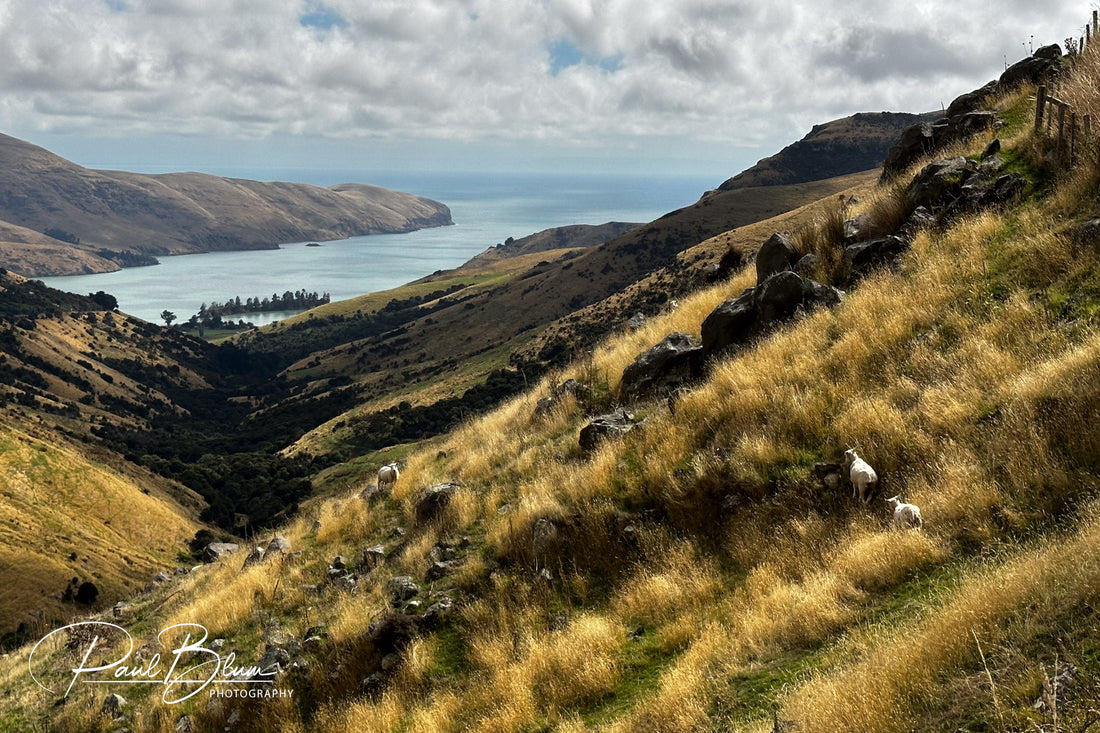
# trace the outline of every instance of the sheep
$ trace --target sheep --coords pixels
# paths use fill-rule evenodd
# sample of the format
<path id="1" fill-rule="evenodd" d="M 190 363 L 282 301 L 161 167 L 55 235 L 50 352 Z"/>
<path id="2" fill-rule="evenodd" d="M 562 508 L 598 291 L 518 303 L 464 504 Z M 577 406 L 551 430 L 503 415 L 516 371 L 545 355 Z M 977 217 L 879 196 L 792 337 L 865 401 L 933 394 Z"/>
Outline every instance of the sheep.
<path id="1" fill-rule="evenodd" d="M 869 487 L 873 491 L 878 480 L 877 474 L 869 464 L 857 455 L 855 449 L 848 449 L 844 454 L 843 466 L 847 471 L 853 486 L 853 497 L 858 496 L 863 503 L 868 503 L 870 496 Z"/>
<path id="2" fill-rule="evenodd" d="M 398 479 L 400 474 L 397 463 L 392 463 L 379 468 L 377 482 L 380 490 L 388 489 L 395 485 Z"/>
<path id="3" fill-rule="evenodd" d="M 903 529 L 913 528 L 920 529 L 923 527 L 923 523 L 919 507 L 913 504 L 900 502 L 900 496 L 896 496 L 885 500 L 893 509 L 893 523 L 896 528 Z"/>

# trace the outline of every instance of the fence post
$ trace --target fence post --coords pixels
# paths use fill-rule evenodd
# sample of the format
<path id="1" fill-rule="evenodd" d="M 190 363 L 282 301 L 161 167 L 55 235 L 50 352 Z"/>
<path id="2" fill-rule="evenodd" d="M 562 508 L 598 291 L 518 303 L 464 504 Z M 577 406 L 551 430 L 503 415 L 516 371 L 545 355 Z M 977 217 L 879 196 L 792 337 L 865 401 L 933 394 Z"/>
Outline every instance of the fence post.
<path id="1" fill-rule="evenodd" d="M 1083 132 L 1086 139 L 1091 137 L 1091 115 L 1087 114 L 1083 118 Z"/>
<path id="2" fill-rule="evenodd" d="M 1075 158 L 1076 150 L 1077 117 L 1077 112 L 1071 112 L 1070 117 L 1070 136 L 1069 153 L 1071 162 Z"/>
<path id="3" fill-rule="evenodd" d="M 1063 145 L 1064 136 L 1065 120 L 1066 106 L 1064 105 L 1059 105 L 1058 138 L 1059 146 Z"/>
<path id="4" fill-rule="evenodd" d="M 1036 98 L 1035 127 L 1037 133 L 1041 128 L 1046 104 L 1047 88 L 1044 84 L 1038 87 Z"/>
<path id="5" fill-rule="evenodd" d="M 1093 9 L 1092 14 L 1092 29 L 1094 34 L 1100 31 L 1100 18 L 1098 18 L 1098 11 Z"/>

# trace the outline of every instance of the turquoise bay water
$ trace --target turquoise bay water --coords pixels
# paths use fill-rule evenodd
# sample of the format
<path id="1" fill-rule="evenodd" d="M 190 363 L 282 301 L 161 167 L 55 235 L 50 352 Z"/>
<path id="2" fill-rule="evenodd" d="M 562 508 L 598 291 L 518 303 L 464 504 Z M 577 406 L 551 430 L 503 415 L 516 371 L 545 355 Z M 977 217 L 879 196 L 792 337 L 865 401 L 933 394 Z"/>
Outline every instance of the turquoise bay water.
<path id="1" fill-rule="evenodd" d="M 116 296 L 121 311 L 155 322 L 162 310 L 171 310 L 183 321 L 198 310 L 201 304 L 300 290 L 328 292 L 334 301 L 395 287 L 439 270 L 456 267 L 479 252 L 510 237 L 517 238 L 555 226 L 623 221 L 647 222 L 697 200 L 703 192 L 718 185 L 723 177 L 597 175 L 444 173 L 267 171 L 216 171 L 220 175 L 271 180 L 289 180 L 325 185 L 351 181 L 375 184 L 436 199 L 450 207 L 455 225 L 403 234 L 360 237 L 321 243 L 322 247 L 307 247 L 305 243 L 283 244 L 276 250 L 221 252 L 160 258 L 160 265 L 95 275 L 42 278 L 51 287 L 82 294 L 103 290 Z M 244 319 L 260 324 L 287 317 L 283 314 L 245 314 Z"/>

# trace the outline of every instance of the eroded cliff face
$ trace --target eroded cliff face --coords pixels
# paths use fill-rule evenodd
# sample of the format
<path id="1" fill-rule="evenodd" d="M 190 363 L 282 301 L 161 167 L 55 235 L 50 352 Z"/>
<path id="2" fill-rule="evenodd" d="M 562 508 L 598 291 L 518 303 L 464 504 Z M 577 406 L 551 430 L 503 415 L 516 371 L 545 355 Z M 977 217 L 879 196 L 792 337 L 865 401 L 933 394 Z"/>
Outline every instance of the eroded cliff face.
<path id="1" fill-rule="evenodd" d="M 27 142 L 0 134 L 0 266 L 30 276 L 107 272 L 151 256 L 221 250 L 264 249 L 292 241 L 327 240 L 379 233 L 396 233 L 452 224 L 449 208 L 441 203 L 415 195 L 362 184 L 343 184 L 326 188 L 297 183 L 261 182 L 190 173 L 154 175 L 86 169 Z"/>

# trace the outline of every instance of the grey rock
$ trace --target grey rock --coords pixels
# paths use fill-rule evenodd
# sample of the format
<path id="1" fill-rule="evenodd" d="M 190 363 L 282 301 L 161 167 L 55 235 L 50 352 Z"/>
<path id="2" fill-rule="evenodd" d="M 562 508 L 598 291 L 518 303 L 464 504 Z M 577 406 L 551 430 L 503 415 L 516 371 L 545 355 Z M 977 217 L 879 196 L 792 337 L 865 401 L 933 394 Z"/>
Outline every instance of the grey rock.
<path id="1" fill-rule="evenodd" d="M 415 515 L 419 523 L 426 523 L 434 521 L 441 517 L 460 487 L 456 482 L 445 482 L 437 484 L 426 489 L 417 498 L 415 506 Z"/>
<path id="2" fill-rule="evenodd" d="M 194 733 L 194 725 L 190 716 L 185 714 L 178 719 L 174 728 L 175 733 Z"/>
<path id="3" fill-rule="evenodd" d="M 1084 247 L 1095 248 L 1100 247 L 1100 218 L 1093 218 L 1082 223 L 1075 231 L 1073 235 L 1074 244 L 1078 247 Z"/>
<path id="4" fill-rule="evenodd" d="M 176 566 L 174 569 L 174 574 L 178 576 L 186 575 L 190 572 L 188 568 L 181 566 Z"/>
<path id="5" fill-rule="evenodd" d="M 342 569 L 346 568 L 347 561 L 345 557 L 341 555 L 334 558 L 331 564 L 333 568 Z"/>
<path id="6" fill-rule="evenodd" d="M 105 698 L 101 707 L 101 714 L 113 718 L 117 718 L 121 716 L 123 707 L 127 705 L 127 701 L 120 694 L 110 694 Z"/>
<path id="7" fill-rule="evenodd" d="M 762 331 L 769 329 L 778 323 L 790 318 L 802 303 L 804 280 L 793 272 L 785 271 L 771 276 L 759 289 L 757 301 L 758 318 L 757 327 Z"/>
<path id="8" fill-rule="evenodd" d="M 263 560 L 265 554 L 263 548 L 256 546 L 258 547 L 253 547 L 249 554 L 246 558 L 242 567 L 242 569 L 247 568 L 253 565 L 258 564 Z"/>
<path id="9" fill-rule="evenodd" d="M 757 284 L 759 285 L 776 273 L 791 269 L 799 257 L 797 250 L 787 236 L 777 232 L 762 244 L 756 256 Z"/>
<path id="10" fill-rule="evenodd" d="M 267 547 L 265 553 L 265 557 L 269 557 L 276 553 L 286 554 L 290 552 L 291 546 L 290 541 L 281 535 L 276 535 L 270 542 Z"/>
<path id="11" fill-rule="evenodd" d="M 441 561 L 433 562 L 429 568 L 425 576 L 427 581 L 432 582 L 439 580 L 454 572 L 462 563 L 457 560 L 449 560 L 447 561 Z"/>
<path id="12" fill-rule="evenodd" d="M 915 207 L 923 206 L 932 211 L 945 209 L 961 195 L 962 186 L 976 170 L 976 164 L 961 157 L 939 160 L 925 166 L 914 178 L 907 188 L 907 195 Z"/>
<path id="13" fill-rule="evenodd" d="M 998 83 L 995 79 L 980 88 L 956 97 L 948 107 L 945 116 L 949 118 L 975 111 L 980 110 L 986 101 L 998 92 Z"/>
<path id="14" fill-rule="evenodd" d="M 389 494 L 389 487 L 382 488 L 375 483 L 367 485 L 359 494 L 359 498 L 371 504 L 372 504 L 384 498 Z"/>
<path id="15" fill-rule="evenodd" d="M 214 542 L 207 545 L 203 550 L 203 560 L 207 563 L 213 563 L 225 556 L 234 553 L 239 549 L 239 545 L 234 543 Z"/>
<path id="16" fill-rule="evenodd" d="M 920 158 L 933 152 L 936 148 L 936 141 L 932 123 L 922 122 L 913 125 L 903 130 L 897 141 L 890 147 L 883 165 L 883 178 L 888 178 L 902 172 Z"/>
<path id="17" fill-rule="evenodd" d="M 704 357 L 708 359 L 735 345 L 743 344 L 749 339 L 757 317 L 755 289 L 749 288 L 736 298 L 727 300 L 721 304 L 705 318 L 701 326 L 702 345 Z"/>
<path id="18" fill-rule="evenodd" d="M 831 308 L 840 304 L 844 294 L 839 289 L 811 280 L 803 280 L 803 300 L 802 307 L 809 311 L 820 307 Z"/>
<path id="19" fill-rule="evenodd" d="M 532 537 L 534 550 L 538 553 L 544 552 L 559 536 L 559 531 L 557 525 L 551 520 L 545 517 L 541 517 L 535 522 L 532 531 Z"/>
<path id="20" fill-rule="evenodd" d="M 454 601 L 448 597 L 444 597 L 439 600 L 428 607 L 423 614 L 423 620 L 429 627 L 436 626 L 450 616 L 454 609 Z"/>
<path id="21" fill-rule="evenodd" d="M 1001 142 L 999 138 L 996 138 L 990 142 L 983 151 L 980 157 L 984 161 L 989 159 L 998 154 L 1001 149 Z"/>
<path id="22" fill-rule="evenodd" d="M 383 657 L 380 664 L 381 668 L 384 673 L 388 673 L 394 670 L 400 664 L 400 655 L 391 652 Z"/>
<path id="23" fill-rule="evenodd" d="M 657 344 L 637 357 L 623 372 L 620 388 L 620 397 L 627 400 L 670 390 L 701 376 L 703 357 L 702 341 L 687 333 L 675 332 L 668 335 Z"/>
<path id="24" fill-rule="evenodd" d="M 587 453 L 593 452 L 604 440 L 621 437 L 632 430 L 635 426 L 633 416 L 621 409 L 616 412 L 595 417 L 580 430 L 579 443 L 581 449 Z"/>
<path id="25" fill-rule="evenodd" d="M 646 324 L 647 320 L 646 316 L 642 312 L 637 312 L 627 320 L 626 324 L 629 330 L 637 330 L 641 328 Z"/>
<path id="26" fill-rule="evenodd" d="M 157 585 L 165 583 L 169 581 L 172 577 L 165 571 L 159 571 L 154 577 L 152 582 Z"/>
<path id="27" fill-rule="evenodd" d="M 132 612 L 132 605 L 123 601 L 120 601 L 114 605 L 112 609 L 112 614 L 114 618 L 121 618 L 128 617 Z"/>
<path id="28" fill-rule="evenodd" d="M 1024 83 L 1040 84 L 1049 80 L 1058 75 L 1061 68 L 1062 58 L 1061 48 L 1055 44 L 1036 49 L 1033 55 L 1010 66 L 1002 74 L 999 79 L 999 84 L 1002 91 L 1007 91 Z"/>
<path id="29" fill-rule="evenodd" d="M 816 271 L 819 263 L 819 257 L 815 254 L 811 253 L 805 255 L 797 261 L 793 269 L 794 272 L 805 279 L 812 277 Z"/>
<path id="30" fill-rule="evenodd" d="M 894 235 L 847 247 L 844 252 L 844 260 L 849 267 L 854 280 L 864 276 L 876 268 L 893 265 L 896 261 L 909 247 L 909 241 L 895 235 Z"/>
<path id="31" fill-rule="evenodd" d="M 420 593 L 420 587 L 413 580 L 410 576 L 396 576 L 387 583 L 387 589 L 394 602 L 403 602 L 411 599 Z"/>

